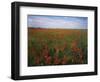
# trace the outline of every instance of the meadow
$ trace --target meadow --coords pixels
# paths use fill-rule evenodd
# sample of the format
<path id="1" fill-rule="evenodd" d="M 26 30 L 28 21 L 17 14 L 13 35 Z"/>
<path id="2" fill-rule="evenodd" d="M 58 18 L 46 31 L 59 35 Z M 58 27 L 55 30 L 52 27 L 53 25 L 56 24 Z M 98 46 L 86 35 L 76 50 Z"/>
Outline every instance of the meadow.
<path id="1" fill-rule="evenodd" d="M 88 39 L 87 38 L 87 29 L 52 29 L 38 28 L 34 28 L 28 27 L 28 66 L 37 66 L 58 65 L 66 65 L 87 64 L 88 55 L 87 52 L 88 54 L 87 47 L 88 49 L 87 43 Z"/>

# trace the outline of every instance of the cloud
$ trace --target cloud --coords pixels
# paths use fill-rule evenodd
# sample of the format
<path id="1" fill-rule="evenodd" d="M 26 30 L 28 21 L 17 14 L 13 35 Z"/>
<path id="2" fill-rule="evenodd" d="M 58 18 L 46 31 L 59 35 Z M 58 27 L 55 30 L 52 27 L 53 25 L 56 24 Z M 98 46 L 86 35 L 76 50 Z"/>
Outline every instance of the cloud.
<path id="1" fill-rule="evenodd" d="M 74 29 L 86 29 L 87 27 L 87 17 L 70 17 L 56 16 L 44 16 L 40 15 L 42 16 L 35 15 L 31 16 L 33 15 L 28 15 L 28 27 L 41 28 L 59 28 Z"/>

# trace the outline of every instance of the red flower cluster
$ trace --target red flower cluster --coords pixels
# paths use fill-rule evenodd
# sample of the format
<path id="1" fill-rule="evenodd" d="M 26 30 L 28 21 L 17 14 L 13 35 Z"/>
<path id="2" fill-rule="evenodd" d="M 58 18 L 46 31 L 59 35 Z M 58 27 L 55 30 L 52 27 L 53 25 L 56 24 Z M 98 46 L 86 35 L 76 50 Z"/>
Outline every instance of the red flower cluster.
<path id="1" fill-rule="evenodd" d="M 78 60 L 79 63 L 83 63 L 83 53 L 81 48 L 78 48 L 77 44 L 78 46 L 78 44 L 75 40 L 73 43 L 72 41 L 71 50 L 72 48 L 73 57 L 74 61 L 72 62 L 77 62 Z M 77 56 L 78 56 L 78 57 L 77 58 Z"/>
<path id="2" fill-rule="evenodd" d="M 63 59 L 62 60 L 62 64 L 66 64 L 68 60 L 67 58 L 68 57 L 64 55 Z"/>
<path id="3" fill-rule="evenodd" d="M 48 46 L 46 44 L 43 49 L 42 55 L 43 55 L 44 60 L 45 64 L 51 64 L 51 59 Z"/>
<path id="4" fill-rule="evenodd" d="M 58 55 L 55 55 L 54 58 L 54 64 L 59 64 L 60 62 L 60 58 L 59 60 Z"/>

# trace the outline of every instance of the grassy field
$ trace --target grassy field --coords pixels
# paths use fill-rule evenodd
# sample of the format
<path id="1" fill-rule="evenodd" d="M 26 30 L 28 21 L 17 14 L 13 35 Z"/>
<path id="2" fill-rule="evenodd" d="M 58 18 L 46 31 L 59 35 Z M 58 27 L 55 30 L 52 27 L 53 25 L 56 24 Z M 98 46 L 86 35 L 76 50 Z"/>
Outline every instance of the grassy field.
<path id="1" fill-rule="evenodd" d="M 53 65 L 63 65 L 80 64 L 86 64 L 88 63 L 87 60 L 87 31 L 86 29 L 49 29 L 33 28 L 28 28 L 28 66 L 36 66 Z"/>

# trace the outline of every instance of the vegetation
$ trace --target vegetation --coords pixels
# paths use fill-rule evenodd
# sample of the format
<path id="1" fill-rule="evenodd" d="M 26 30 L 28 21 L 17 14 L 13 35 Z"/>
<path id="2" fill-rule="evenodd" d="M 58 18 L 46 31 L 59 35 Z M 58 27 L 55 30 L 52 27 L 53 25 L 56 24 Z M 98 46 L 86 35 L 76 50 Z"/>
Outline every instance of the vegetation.
<path id="1" fill-rule="evenodd" d="M 36 66 L 53 65 L 62 65 L 79 64 L 87 64 L 87 30 L 85 29 L 50 29 L 32 28 L 28 28 L 28 66 Z"/>

